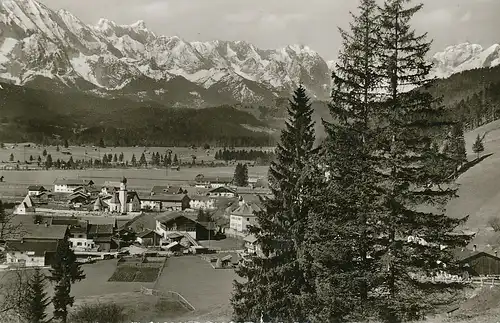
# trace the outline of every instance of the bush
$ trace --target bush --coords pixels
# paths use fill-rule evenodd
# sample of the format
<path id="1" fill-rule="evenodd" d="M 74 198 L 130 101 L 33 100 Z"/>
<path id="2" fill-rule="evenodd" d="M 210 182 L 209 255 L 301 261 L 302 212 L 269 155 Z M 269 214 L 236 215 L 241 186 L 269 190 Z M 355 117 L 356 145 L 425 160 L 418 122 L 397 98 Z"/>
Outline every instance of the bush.
<path id="1" fill-rule="evenodd" d="M 495 232 L 499 232 L 500 230 L 500 217 L 491 217 L 488 223 L 493 229 Z"/>
<path id="2" fill-rule="evenodd" d="M 128 321 L 127 316 L 125 312 L 125 308 L 123 306 L 111 303 L 101 303 L 99 304 L 87 304 L 77 307 L 74 312 L 71 313 L 69 317 L 69 322 L 78 323 L 123 323 Z"/>

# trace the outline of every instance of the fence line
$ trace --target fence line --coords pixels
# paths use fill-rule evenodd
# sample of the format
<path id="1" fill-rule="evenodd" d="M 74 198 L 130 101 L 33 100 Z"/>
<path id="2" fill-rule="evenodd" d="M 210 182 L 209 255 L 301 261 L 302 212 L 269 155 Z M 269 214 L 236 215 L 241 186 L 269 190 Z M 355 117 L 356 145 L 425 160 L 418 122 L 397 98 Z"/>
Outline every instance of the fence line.
<path id="1" fill-rule="evenodd" d="M 176 292 L 172 291 L 161 291 L 154 289 L 141 286 L 141 293 L 148 295 L 168 297 L 172 298 L 180 303 L 190 311 L 195 311 L 195 307 L 180 294 Z"/>

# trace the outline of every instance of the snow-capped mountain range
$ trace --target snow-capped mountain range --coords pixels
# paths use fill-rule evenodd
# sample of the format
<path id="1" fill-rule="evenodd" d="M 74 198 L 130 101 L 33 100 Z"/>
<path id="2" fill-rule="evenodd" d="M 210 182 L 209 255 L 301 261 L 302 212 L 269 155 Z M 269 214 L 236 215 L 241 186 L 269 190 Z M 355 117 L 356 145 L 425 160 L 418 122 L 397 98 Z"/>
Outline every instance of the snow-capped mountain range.
<path id="1" fill-rule="evenodd" d="M 318 53 L 303 45 L 292 45 L 276 50 L 264 50 L 244 41 L 228 41 L 188 42 L 176 36 L 159 36 L 148 29 L 142 20 L 130 25 L 119 25 L 110 20 L 102 19 L 94 26 L 89 26 L 66 10 L 53 11 L 35 0 L 1 0 L 0 5 L 0 79 L 22 85 L 58 91 L 81 91 L 104 97 L 126 97 L 144 101 L 155 101 L 171 105 L 199 107 L 210 105 L 233 103 L 264 104 L 271 103 L 280 96 L 289 94 L 301 81 L 314 99 L 326 99 L 329 95 L 331 71 L 334 65 L 333 61 L 325 61 Z M 464 44 L 451 47 L 433 57 L 436 64 L 435 75 L 445 77 L 462 70 L 499 64 L 499 44 L 484 51 L 479 45 Z"/>

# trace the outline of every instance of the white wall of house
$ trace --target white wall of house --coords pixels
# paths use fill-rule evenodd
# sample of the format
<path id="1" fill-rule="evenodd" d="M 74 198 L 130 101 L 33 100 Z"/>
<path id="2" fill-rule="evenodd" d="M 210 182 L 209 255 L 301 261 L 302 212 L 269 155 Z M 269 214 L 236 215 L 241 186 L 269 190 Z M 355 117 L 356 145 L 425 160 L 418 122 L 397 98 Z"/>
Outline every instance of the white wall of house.
<path id="1" fill-rule="evenodd" d="M 28 195 L 31 196 L 37 196 L 41 194 L 43 192 L 39 191 L 28 191 Z"/>
<path id="2" fill-rule="evenodd" d="M 69 186 L 65 184 L 55 184 L 54 187 L 54 192 L 71 193 L 79 186 Z"/>
<path id="3" fill-rule="evenodd" d="M 161 210 L 161 207 L 160 202 L 156 201 L 145 200 L 141 200 L 141 209 L 149 209 L 159 211 Z"/>
<path id="4" fill-rule="evenodd" d="M 252 243 L 248 242 L 245 242 L 246 251 L 250 254 L 261 253 L 261 249 L 260 245 L 256 242 Z"/>
<path id="5" fill-rule="evenodd" d="M 190 235 L 193 239 L 196 239 L 196 229 L 193 230 L 195 231 L 191 231 L 167 230 L 167 229 L 160 221 L 156 220 L 156 225 L 155 232 L 156 232 L 161 235 L 163 241 L 167 239 L 167 234 L 174 232 L 177 232 L 182 234 L 186 233 Z"/>
<path id="6" fill-rule="evenodd" d="M 216 208 L 215 203 L 216 205 L 216 201 L 215 199 L 203 200 L 198 200 L 194 199 L 196 200 L 190 200 L 190 208 L 198 210 L 199 209 L 214 209 Z"/>
<path id="7" fill-rule="evenodd" d="M 211 183 L 211 187 L 213 188 L 217 188 L 222 187 L 227 185 L 224 183 Z"/>
<path id="8" fill-rule="evenodd" d="M 23 204 L 25 203 L 22 203 L 18 205 L 14 211 L 14 214 L 19 215 L 23 215 L 35 213 L 35 209 L 33 208 L 28 208 Z"/>
<path id="9" fill-rule="evenodd" d="M 82 238 L 69 238 L 70 244 L 71 242 L 71 247 L 76 250 L 87 250 L 92 249 L 96 247 L 94 242 L 92 239 Z"/>
<path id="10" fill-rule="evenodd" d="M 139 212 L 141 209 L 141 203 L 139 199 L 138 199 L 136 195 L 132 201 L 133 202 L 128 203 L 128 206 L 127 211 L 130 212 Z"/>
<path id="11" fill-rule="evenodd" d="M 252 226 L 257 224 L 257 219 L 255 216 L 251 216 L 247 217 L 235 215 L 231 215 L 230 218 L 230 228 L 235 230 L 238 232 L 244 232 L 248 231 L 248 226 L 252 224 Z"/>
<path id="12" fill-rule="evenodd" d="M 209 192 L 210 196 L 219 197 L 226 197 L 231 198 L 235 197 L 235 194 L 231 192 L 213 192 L 215 193 L 210 193 Z"/>
<path id="13" fill-rule="evenodd" d="M 22 252 L 16 251 L 14 252 L 8 252 L 6 255 L 6 263 L 9 264 L 23 264 L 28 267 L 34 267 L 38 266 L 42 267 L 45 266 L 45 257 L 43 256 L 35 256 L 34 252 L 27 251 L 29 252 Z"/>

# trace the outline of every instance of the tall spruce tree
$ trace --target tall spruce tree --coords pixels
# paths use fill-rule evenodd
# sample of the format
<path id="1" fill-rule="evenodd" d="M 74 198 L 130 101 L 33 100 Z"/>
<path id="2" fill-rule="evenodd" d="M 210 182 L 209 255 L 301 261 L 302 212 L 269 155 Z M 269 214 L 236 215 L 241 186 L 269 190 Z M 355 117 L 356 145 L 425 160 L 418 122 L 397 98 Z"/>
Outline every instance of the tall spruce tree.
<path id="1" fill-rule="evenodd" d="M 264 201 L 265 211 L 257 213 L 258 227 L 250 227 L 250 232 L 256 235 L 264 255 L 253 256 L 237 270 L 238 275 L 246 280 L 242 283 L 235 281 L 235 292 L 231 300 L 237 321 L 257 321 L 262 318 L 265 322 L 292 321 L 304 322 L 308 312 L 304 295 L 310 295 L 311 287 L 304 274 L 301 254 L 303 250 L 304 232 L 307 213 L 301 204 L 301 190 L 298 186 L 298 181 L 307 162 L 314 150 L 313 146 L 315 138 L 311 104 L 302 84 L 296 90 L 288 108 L 289 119 L 281 135 L 281 140 L 277 148 L 277 160 L 270 166 L 269 181 L 274 197 Z"/>
<path id="2" fill-rule="evenodd" d="M 374 168 L 375 160 L 373 154 L 374 144 L 377 132 L 373 126 L 380 99 L 381 80 L 378 76 L 379 40 L 380 23 L 378 9 L 375 0 L 361 0 L 357 16 L 352 13 L 353 19 L 349 30 L 340 30 L 343 44 L 333 76 L 332 98 L 329 108 L 335 123 L 324 122 L 327 137 L 322 146 L 321 153 L 308 168 L 314 179 L 307 187 L 306 196 L 310 208 L 307 232 L 306 248 L 312 267 L 309 280 L 314 282 L 315 293 L 311 297 L 309 307 L 313 309 L 309 318 L 312 322 L 343 322 L 353 320 L 365 320 L 370 313 L 371 307 L 371 298 L 370 287 L 375 277 L 374 264 L 370 256 L 370 247 L 376 239 L 378 232 L 370 225 L 377 216 L 378 193 L 375 186 L 380 179 Z"/>
<path id="3" fill-rule="evenodd" d="M 58 319 L 63 323 L 67 323 L 68 307 L 73 306 L 74 301 L 74 297 L 70 296 L 71 292 L 71 285 L 77 281 L 80 281 L 86 277 L 79 265 L 76 261 L 77 259 L 74 251 L 70 248 L 70 244 L 67 236 L 65 239 L 59 242 L 57 248 L 53 264 L 51 266 L 49 280 L 55 284 L 54 290 L 54 294 L 52 298 L 52 302 L 54 307 L 54 318 Z"/>
<path id="4" fill-rule="evenodd" d="M 483 140 L 484 136 L 482 137 L 478 134 L 474 143 L 473 144 L 472 148 L 473 152 L 477 154 L 477 159 L 479 159 L 481 153 L 484 152 L 484 147 Z"/>
<path id="5" fill-rule="evenodd" d="M 47 317 L 46 310 L 50 302 L 47 292 L 45 291 L 46 287 L 46 278 L 42 272 L 40 268 L 35 268 L 33 275 L 30 278 L 27 284 L 26 301 L 21 310 L 21 316 L 29 323 L 43 323 L 51 321 Z"/>
<path id="6" fill-rule="evenodd" d="M 430 84 L 428 77 L 431 66 L 425 59 L 431 45 L 426 40 L 426 34 L 417 35 L 410 25 L 411 18 L 421 9 L 422 5 L 410 6 L 408 0 L 386 0 L 381 8 L 380 75 L 383 81 L 385 98 L 378 111 L 379 118 L 377 151 L 380 162 L 377 166 L 385 180 L 379 183 L 378 188 L 382 199 L 381 214 L 376 222 L 378 238 L 371 246 L 371 257 L 377 266 L 375 272 L 379 273 L 377 279 L 372 282 L 372 291 L 387 291 L 378 294 L 373 301 L 376 317 L 387 322 L 398 322 L 422 318 L 438 298 L 442 301 L 446 292 L 452 292 L 461 288 L 462 284 L 431 283 L 426 279 L 444 269 L 444 263 L 448 273 L 459 273 L 451 251 L 454 247 L 465 246 L 469 239 L 465 236 L 451 233 L 467 219 L 457 219 L 446 216 L 444 210 L 446 203 L 457 195 L 453 177 L 435 171 L 435 167 L 446 160 L 447 156 L 438 150 L 431 149 L 445 128 L 453 124 L 447 117 L 439 98 L 435 98 L 426 90 Z M 420 86 L 418 90 L 411 89 Z"/>

